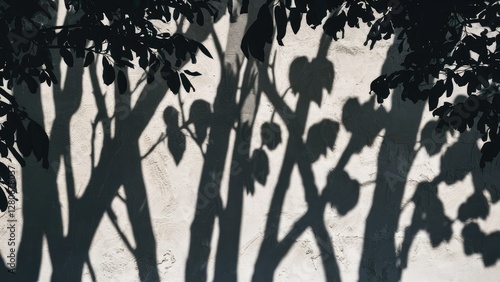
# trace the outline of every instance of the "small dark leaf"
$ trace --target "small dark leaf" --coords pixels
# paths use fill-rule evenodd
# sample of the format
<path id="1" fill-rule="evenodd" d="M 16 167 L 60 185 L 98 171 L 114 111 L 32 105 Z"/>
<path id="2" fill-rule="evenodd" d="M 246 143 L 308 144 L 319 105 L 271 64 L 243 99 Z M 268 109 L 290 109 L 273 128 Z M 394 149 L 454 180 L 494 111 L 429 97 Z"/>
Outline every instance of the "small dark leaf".
<path id="1" fill-rule="evenodd" d="M 290 9 L 290 13 L 289 18 L 290 24 L 295 35 L 299 30 L 301 25 L 302 15 L 299 11 L 298 9 L 294 8 L 292 9 Z"/>
<path id="2" fill-rule="evenodd" d="M 452 95 L 453 91 L 453 81 L 451 76 L 449 76 L 446 81 L 446 96 L 449 97 Z"/>
<path id="3" fill-rule="evenodd" d="M 338 40 L 337 33 L 341 32 L 343 38 L 345 30 L 344 32 L 345 25 L 347 21 L 347 16 L 345 12 L 344 11 L 337 15 L 338 16 L 333 16 L 328 19 L 323 26 L 324 32 L 328 35 L 332 36 L 334 40 Z"/>
<path id="4" fill-rule="evenodd" d="M 191 89 L 195 90 L 191 83 L 184 73 L 180 73 L 180 76 L 184 89 L 189 93 Z"/>
<path id="5" fill-rule="evenodd" d="M 324 190 L 326 197 L 333 207 L 334 206 L 336 208 L 340 215 L 346 215 L 349 211 L 355 207 L 358 201 L 360 192 L 360 184 L 355 180 L 351 179 L 349 175 L 343 170 L 340 171 L 336 169 L 329 173 L 327 180 L 327 185 Z"/>
<path id="6" fill-rule="evenodd" d="M 197 16 L 196 21 L 198 25 L 203 26 L 204 22 L 204 17 L 202 11 L 200 10 L 197 14 Z"/>
<path id="7" fill-rule="evenodd" d="M 179 127 L 178 122 L 179 124 L 179 113 L 174 107 L 170 106 L 168 106 L 164 111 L 163 117 L 165 122 L 167 126 L 167 131 L 169 127 L 173 128 L 176 127 L 178 128 Z"/>
<path id="8" fill-rule="evenodd" d="M 65 48 L 61 48 L 60 50 L 60 54 L 65 62 L 69 67 L 72 67 L 74 62 L 73 60 L 73 56 L 71 52 Z"/>
<path id="9" fill-rule="evenodd" d="M 168 136 L 168 148 L 173 157 L 176 164 L 178 166 L 183 156 L 184 152 L 186 148 L 186 140 L 185 136 L 177 126 L 177 128 L 173 127 L 169 127 L 168 132 L 167 130 Z"/>
<path id="10" fill-rule="evenodd" d="M 262 185 L 266 185 L 267 177 L 269 173 L 269 160 L 266 153 L 261 149 L 256 149 L 253 153 L 252 159 L 253 167 L 253 172 L 255 180 Z"/>
<path id="11" fill-rule="evenodd" d="M 90 65 L 94 60 L 94 55 L 92 51 L 90 51 L 86 54 L 83 67 L 86 67 Z"/>
<path id="12" fill-rule="evenodd" d="M 109 86 L 110 84 L 114 82 L 115 78 L 115 73 L 114 69 L 106 57 L 103 57 L 102 59 L 103 71 L 103 75 L 102 73 L 104 83 Z"/>
<path id="13" fill-rule="evenodd" d="M 308 156 L 310 161 L 313 162 L 317 161 L 321 155 L 326 155 L 327 148 L 333 149 L 334 144 L 339 130 L 339 124 L 329 119 L 325 119 L 318 123 L 311 126 L 308 132 L 306 143 L 306 147 Z"/>
<path id="14" fill-rule="evenodd" d="M 34 78 L 28 74 L 29 75 L 24 76 L 26 83 L 30 92 L 35 94 L 38 88 L 38 84 Z"/>
<path id="15" fill-rule="evenodd" d="M 198 43 L 197 45 L 200 51 L 208 57 L 213 59 L 212 55 L 210 53 L 206 47 L 201 43 Z"/>
<path id="16" fill-rule="evenodd" d="M 269 123 L 267 122 L 262 125 L 261 130 L 261 135 L 262 143 L 267 146 L 270 150 L 274 150 L 281 142 L 282 141 L 281 136 L 281 130 L 278 124 L 274 123 Z"/>
<path id="17" fill-rule="evenodd" d="M 188 70 L 184 70 L 185 73 L 192 76 L 199 76 L 202 74 L 196 71 L 194 72 Z"/>
<path id="18" fill-rule="evenodd" d="M 386 75 L 381 75 L 371 83 L 370 87 L 370 91 L 375 93 L 377 97 L 377 102 L 379 103 L 383 103 L 383 100 L 387 98 L 390 94 L 389 87 L 386 77 Z"/>
<path id="19" fill-rule="evenodd" d="M 282 41 L 286 34 L 286 29 L 288 22 L 285 7 L 282 5 L 278 5 L 277 7 L 276 5 L 274 12 L 277 29 L 277 33 L 276 37 L 279 45 L 283 46 L 284 45 Z"/>
<path id="20" fill-rule="evenodd" d="M 186 124 L 193 123 L 195 130 L 195 140 L 199 145 L 206 139 L 208 127 L 210 126 L 212 113 L 211 108 L 209 103 L 203 100 L 195 100 L 191 106 L 189 114 L 189 118 Z"/>
<path id="21" fill-rule="evenodd" d="M 174 94 L 176 94 L 179 92 L 180 86 L 180 81 L 179 74 L 175 71 L 174 70 L 167 78 L 167 84 Z"/>
<path id="22" fill-rule="evenodd" d="M 49 139 L 46 133 L 42 127 L 37 123 L 31 120 L 27 127 L 28 137 L 32 143 L 32 149 L 34 154 L 38 161 L 42 160 L 42 167 L 46 169 L 49 167 L 48 160 L 49 143 Z"/>

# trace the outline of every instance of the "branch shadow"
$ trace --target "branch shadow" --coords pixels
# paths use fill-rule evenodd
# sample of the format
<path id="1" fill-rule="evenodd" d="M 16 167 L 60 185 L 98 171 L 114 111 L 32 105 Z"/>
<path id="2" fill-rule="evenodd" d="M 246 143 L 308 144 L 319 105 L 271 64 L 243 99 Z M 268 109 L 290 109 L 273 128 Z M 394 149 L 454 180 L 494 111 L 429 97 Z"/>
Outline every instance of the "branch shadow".
<path id="1" fill-rule="evenodd" d="M 93 128 L 90 153 L 75 145 L 70 136 L 73 115 L 79 110 L 83 91 L 82 78 L 84 71 L 82 59 L 76 59 L 74 69 L 68 69 L 63 87 L 53 86 L 54 96 L 55 116 L 50 134 L 50 168 L 46 171 L 41 170 L 38 164 L 30 162 L 22 171 L 23 179 L 22 195 L 23 228 L 18 254 L 18 264 L 16 278 L 20 281 L 35 281 L 40 277 L 43 238 L 47 239 L 50 262 L 52 266 L 51 281 L 81 281 L 85 264 L 89 268 L 91 278 L 95 281 L 95 272 L 89 258 L 89 251 L 102 218 L 107 215 L 136 261 L 138 269 L 138 278 L 142 281 L 159 281 L 156 257 L 156 245 L 149 210 L 138 145 L 139 137 L 151 119 L 155 109 L 168 91 L 166 83 L 144 88 L 135 106 L 131 108 L 129 91 L 125 96 L 116 94 L 114 116 L 108 116 L 103 94 L 100 89 L 97 70 L 94 63 L 90 68 L 90 76 L 98 113 Z M 116 216 L 111 207 L 111 202 L 116 198 L 118 190 L 123 185 L 126 196 L 124 200 L 136 245 L 132 247 L 116 223 Z M 72 162 L 71 154 L 90 154 L 92 159 L 90 179 L 85 188 L 83 195 L 77 197 L 73 172 L 77 169 Z M 30 114 L 42 124 L 45 118 L 42 109 L 41 93 L 28 97 L 21 88 L 14 90 L 17 100 L 29 107 Z M 101 153 L 96 158 L 94 144 L 96 129 L 98 123 L 103 124 L 104 134 Z M 60 203 L 59 196 L 63 187 L 58 187 L 57 176 L 64 172 L 68 203 Z M 68 208 L 68 233 L 64 236 L 61 206 Z M 115 125 L 115 136 L 111 137 L 110 122 L 114 119 Z M 59 66 L 61 62 L 60 56 L 54 54 L 55 66 Z M 55 68 L 56 75 L 60 76 L 59 67 Z"/>

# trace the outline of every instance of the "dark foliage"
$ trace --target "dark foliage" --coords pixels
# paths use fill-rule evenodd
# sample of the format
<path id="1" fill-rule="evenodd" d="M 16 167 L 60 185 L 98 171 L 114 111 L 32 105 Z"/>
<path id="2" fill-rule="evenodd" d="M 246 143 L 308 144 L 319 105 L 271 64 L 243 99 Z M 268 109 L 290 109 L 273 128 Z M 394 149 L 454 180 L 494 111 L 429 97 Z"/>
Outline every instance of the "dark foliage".
<path id="1" fill-rule="evenodd" d="M 397 36 L 398 50 L 407 54 L 400 70 L 383 74 L 372 81 L 370 92 L 377 96 L 377 100 L 380 104 L 389 96 L 390 90 L 402 85 L 402 100 L 408 99 L 415 103 L 420 100 L 428 101 L 429 108 L 439 119 L 438 130 L 447 125 L 463 133 L 467 128 L 476 127 L 481 133 L 485 142 L 482 149 L 481 168 L 487 162 L 491 162 L 500 152 L 499 124 L 500 98 L 498 98 L 500 78 L 500 36 L 497 29 L 500 25 L 500 3 L 496 1 L 446 0 L 447 1 L 377 0 L 320 1 L 314 0 L 296 0 L 292 7 L 292 1 L 281 0 L 277 1 L 268 1 L 261 7 L 257 19 L 248 30 L 242 42 L 242 49 L 246 56 L 251 55 L 259 60 L 264 61 L 264 46 L 272 40 L 271 30 L 277 28 L 276 39 L 282 46 L 288 24 L 297 33 L 304 15 L 309 26 L 313 28 L 322 25 L 324 32 L 335 40 L 344 35 L 346 27 L 360 27 L 360 21 L 371 27 L 364 44 L 373 48 L 377 41 L 390 39 L 393 35 Z M 466 102 L 453 105 L 449 103 L 440 104 L 439 100 L 445 93 L 448 98 L 454 93 L 454 85 L 466 87 L 469 97 Z"/>
<path id="2" fill-rule="evenodd" d="M 6 101 L 0 101 L 0 116 L 8 115 L 0 131 L 0 150 L 2 158 L 7 158 L 9 150 L 22 166 L 25 162 L 22 156 L 29 157 L 32 151 L 37 160 L 42 160 L 42 167 L 48 169 L 48 138 L 43 128 L 28 117 L 12 96 L 3 88 L 6 81 L 6 87 L 10 90 L 17 84 L 25 83 L 31 93 L 37 92 L 40 84 L 45 83 L 49 86 L 58 82 L 53 62 L 53 51 L 58 52 L 68 67 L 72 67 L 76 58 L 84 58 L 84 68 L 99 60 L 103 67 L 102 78 L 106 85 L 117 83 L 120 94 L 125 94 L 129 88 L 125 72 L 126 68 L 135 68 L 134 61 L 148 74 L 147 83 L 153 83 L 157 70 L 173 92 L 177 93 L 182 85 L 187 92 L 194 88 L 187 76 L 200 75 L 185 69 L 184 73 L 178 70 L 185 61 L 195 63 L 198 50 L 208 57 L 212 56 L 202 44 L 181 34 L 172 34 L 160 31 L 154 25 L 155 21 L 168 22 L 183 17 L 192 23 L 203 25 L 206 20 L 203 11 L 215 19 L 218 15 L 218 11 L 208 0 L 170 1 L 161 0 L 145 1 L 136 0 L 122 1 L 89 1 L 69 0 L 63 1 L 69 13 L 73 13 L 77 19 L 75 23 L 58 26 L 47 25 L 57 11 L 57 3 L 52 0 L 40 1 L 2 1 L 0 8 L 0 31 L 5 35 L 0 42 L 0 93 Z M 185 142 L 183 136 L 176 134 L 171 134 L 178 137 L 168 145 L 178 151 L 176 160 L 181 158 Z M 7 184 L 3 183 L 8 193 L 13 193 Z M 8 175 L 1 176 L 8 180 Z"/>

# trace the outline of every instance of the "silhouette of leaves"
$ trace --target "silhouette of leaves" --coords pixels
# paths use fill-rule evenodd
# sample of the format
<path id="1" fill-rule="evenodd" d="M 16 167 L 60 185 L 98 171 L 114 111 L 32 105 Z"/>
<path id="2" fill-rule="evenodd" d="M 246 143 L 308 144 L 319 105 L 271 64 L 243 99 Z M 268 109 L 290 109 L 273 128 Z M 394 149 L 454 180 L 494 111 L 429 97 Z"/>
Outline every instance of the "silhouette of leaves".
<path id="1" fill-rule="evenodd" d="M 174 159 L 175 163 L 179 165 L 185 151 L 186 147 L 186 138 L 178 124 L 179 112 L 173 107 L 170 106 L 165 109 L 164 114 L 164 120 L 167 125 L 167 146 Z"/>
<path id="2" fill-rule="evenodd" d="M 488 202 L 486 198 L 483 194 L 479 193 L 475 193 L 469 197 L 466 202 L 459 207 L 458 218 L 460 220 L 463 222 L 469 219 L 475 219 L 479 218 L 486 219 L 489 213 L 489 206 Z"/>
<path id="3" fill-rule="evenodd" d="M 464 240 L 464 252 L 468 255 L 472 254 L 477 253 L 482 255 L 483 262 L 485 266 L 490 266 L 495 265 L 496 261 L 500 259 L 500 232 L 495 232 L 487 235 L 481 231 L 477 223 L 468 223 L 462 231 L 462 236 Z"/>
<path id="4" fill-rule="evenodd" d="M 317 161 L 322 154 L 326 156 L 327 148 L 333 149 L 334 144 L 339 130 L 339 124 L 329 119 L 324 119 L 319 123 L 315 124 L 310 127 L 307 137 L 306 146 L 310 160 L 313 162 Z"/>
<path id="5" fill-rule="evenodd" d="M 430 156 L 434 155 L 440 152 L 442 147 L 447 143 L 447 138 L 446 131 L 437 131 L 436 129 L 439 123 L 436 121 L 429 121 L 424 127 L 421 131 L 421 143 L 425 148 L 427 152 Z"/>
<path id="6" fill-rule="evenodd" d="M 264 150 L 260 149 L 256 149 L 253 153 L 251 160 L 251 161 L 253 165 L 253 175 L 256 181 L 262 185 L 266 185 L 267 177 L 269 173 L 269 160 Z"/>
<path id="7" fill-rule="evenodd" d="M 65 62 L 69 67 L 73 67 L 74 62 L 72 53 L 67 49 L 65 48 L 61 48 L 60 50 L 60 54 Z"/>
<path id="8" fill-rule="evenodd" d="M 287 19 L 285 7 L 284 8 L 282 4 L 275 6 L 274 12 L 276 23 L 277 28 L 277 32 L 276 37 L 279 45 L 283 46 L 284 45 L 282 41 L 282 40 L 286 34 L 286 30 L 288 22 Z"/>
<path id="9" fill-rule="evenodd" d="M 441 201 L 438 196 L 436 187 L 430 185 L 426 182 L 422 182 L 418 186 L 412 200 L 415 203 L 414 220 L 419 220 L 424 228 L 428 231 L 431 241 L 431 245 L 436 248 L 442 241 L 449 241 L 452 234 L 451 225 L 452 221 L 445 215 L 443 203 Z"/>
<path id="10" fill-rule="evenodd" d="M 327 89 L 330 93 L 333 84 L 334 76 L 333 64 L 327 60 L 322 60 L 314 59 L 309 63 L 307 57 L 299 57 L 294 60 L 290 66 L 289 79 L 292 91 L 306 97 L 310 100 L 316 102 L 320 107 L 322 99 L 323 89 Z"/>
<path id="11" fill-rule="evenodd" d="M 184 73 L 180 73 L 180 77 L 184 88 L 188 94 L 192 88 L 193 90 L 194 92 L 195 90 L 193 86 L 187 77 Z"/>
<path id="12" fill-rule="evenodd" d="M 387 80 L 387 75 L 381 75 L 371 83 L 370 88 L 370 92 L 373 92 L 377 97 L 377 102 L 379 103 L 383 103 L 384 99 L 386 99 L 389 95 L 390 91 L 389 90 L 389 84 Z"/>
<path id="13" fill-rule="evenodd" d="M 270 150 L 274 150 L 281 142 L 282 141 L 281 136 L 281 130 L 278 124 L 274 123 L 269 123 L 267 122 L 262 125 L 261 130 L 261 137 L 263 144 L 267 146 Z"/>
<path id="14" fill-rule="evenodd" d="M 27 130 L 29 137 L 31 141 L 33 154 L 34 154 L 38 161 L 42 160 L 42 168 L 48 169 L 49 165 L 48 161 L 49 139 L 43 128 L 37 123 L 31 120 L 28 125 Z"/>
<path id="15" fill-rule="evenodd" d="M 170 89 L 175 94 L 177 94 L 179 92 L 180 86 L 180 81 L 179 74 L 175 71 L 174 71 L 168 75 L 167 78 L 167 83 Z"/>
<path id="16" fill-rule="evenodd" d="M 207 101 L 201 100 L 195 100 L 192 104 L 190 109 L 189 118 L 186 124 L 194 123 L 195 131 L 195 135 L 194 140 L 199 144 L 203 143 L 207 136 L 207 131 L 211 123 L 211 118 L 212 114 L 210 105 Z"/>
<path id="17" fill-rule="evenodd" d="M 106 85 L 109 85 L 114 82 L 115 78 L 115 73 L 114 69 L 111 65 L 106 57 L 103 57 L 102 59 L 103 71 L 103 75 L 102 73 L 103 80 Z"/>
<path id="18" fill-rule="evenodd" d="M 294 8 L 295 9 L 290 9 L 289 19 L 292 30 L 296 35 L 300 29 L 302 18 L 302 13 L 300 13 L 298 9 Z"/>
<path id="19" fill-rule="evenodd" d="M 338 32 L 342 32 L 342 37 L 344 37 L 344 32 L 345 32 L 344 28 L 348 18 L 347 17 L 346 13 L 342 11 L 338 16 L 334 16 L 329 18 L 325 23 L 323 27 L 325 33 L 333 37 L 334 40 L 338 40 L 337 34 Z"/>
<path id="20" fill-rule="evenodd" d="M 246 56 L 248 58 L 250 54 L 255 58 L 260 61 L 264 61 L 264 51 L 265 43 L 271 43 L 272 39 L 273 31 L 273 22 L 271 13 L 267 4 L 264 4 L 260 9 L 257 16 L 257 20 L 250 26 L 248 30 L 245 34 L 242 40 L 241 44 L 241 48 L 243 52 Z"/>
<path id="21" fill-rule="evenodd" d="M 87 52 L 87 54 L 86 54 L 84 62 L 83 67 L 87 67 L 88 66 L 93 62 L 95 57 L 93 52 Z"/>
<path id="22" fill-rule="evenodd" d="M 344 171 L 335 169 L 329 173 L 327 180 L 327 184 L 325 188 L 324 192 L 328 201 L 334 207 L 335 207 L 340 215 L 346 215 L 351 209 L 355 207 L 359 199 L 360 185 L 356 180 L 351 179 L 349 175 Z"/>

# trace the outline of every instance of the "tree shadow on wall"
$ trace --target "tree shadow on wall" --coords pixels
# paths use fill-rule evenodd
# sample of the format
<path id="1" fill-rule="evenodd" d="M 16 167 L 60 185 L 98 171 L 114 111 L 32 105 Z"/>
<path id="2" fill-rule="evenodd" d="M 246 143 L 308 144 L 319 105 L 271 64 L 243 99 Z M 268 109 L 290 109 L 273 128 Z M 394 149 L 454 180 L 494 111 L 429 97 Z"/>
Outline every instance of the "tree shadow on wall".
<path id="1" fill-rule="evenodd" d="M 91 83 L 88 87 L 93 93 L 97 113 L 92 123 L 92 133 L 89 140 L 72 140 L 70 133 L 74 127 L 75 113 L 79 110 L 83 91 L 83 60 L 76 58 L 74 64 L 75 68 L 69 68 L 63 85 L 53 85 L 55 114 L 50 134 L 49 169 L 43 170 L 29 157 L 27 166 L 23 168 L 22 206 L 23 228 L 18 254 L 18 261 L 15 278 L 18 281 L 35 281 L 40 278 L 43 239 L 47 241 L 52 270 L 51 281 L 82 281 L 84 266 L 88 267 L 92 281 L 96 281 L 96 272 L 88 255 L 101 221 L 105 216 L 109 218 L 123 244 L 133 256 L 138 270 L 138 278 L 142 281 L 159 281 L 159 277 L 155 239 L 150 216 L 146 189 L 141 164 L 143 157 L 140 153 L 138 140 L 169 89 L 159 76 L 154 83 L 148 85 L 140 92 L 137 101 L 132 108 L 130 98 L 131 90 L 120 96 L 115 88 L 113 115 L 109 116 L 105 98 L 106 93 L 102 93 L 96 63 L 92 64 L 89 69 Z M 14 89 L 15 95 L 22 105 L 27 105 L 30 115 L 42 124 L 51 118 L 43 115 L 41 93 L 29 96 L 19 87 Z M 74 155 L 83 156 L 90 155 L 89 180 L 85 185 L 82 194 L 77 196 L 75 192 L 81 188 L 75 181 L 73 172 L 84 168 L 74 165 Z M 118 225 L 117 216 L 110 204 L 116 199 L 122 201 L 126 207 L 133 234 L 133 240 L 127 237 Z M 61 55 L 54 54 L 54 73 L 60 78 Z M 207 23 L 207 27 L 195 35 L 204 41 L 213 25 Z M 63 210 L 67 211 L 67 235 L 63 230 Z M 102 125 L 102 144 L 97 145 L 98 125 Z M 65 183 L 58 187 L 58 178 L 63 173 Z M 118 194 L 119 187 L 124 187 L 124 196 Z M 61 202 L 61 194 L 67 196 L 67 202 Z M 114 122 L 114 137 L 111 132 L 111 122 Z M 192 33 L 191 26 L 186 33 Z M 101 148 L 100 152 L 96 151 L 96 147 Z"/>
<path id="2" fill-rule="evenodd" d="M 243 71 L 239 64 L 241 56 L 230 57 L 223 54 L 216 35 L 213 36 L 221 59 L 222 76 L 213 106 L 213 113 L 199 115 L 198 119 L 191 118 L 193 112 L 210 112 L 195 110 L 195 104 L 207 110 L 206 102 L 194 101 L 187 120 L 181 106 L 181 111 L 169 107 L 164 113 L 167 126 L 169 148 L 173 156 L 182 155 L 184 146 L 176 143 L 184 143 L 183 137 L 177 138 L 180 129 L 184 130 L 195 139 L 206 134 L 207 124 L 211 126 L 206 150 L 200 147 L 205 159 L 198 191 L 195 217 L 191 226 L 191 237 L 189 255 L 186 264 L 186 281 L 206 281 L 215 219 L 219 218 L 219 235 L 216 253 L 214 281 L 236 281 L 237 277 L 243 199 L 245 190 L 252 195 L 255 191 L 254 182 L 266 185 L 269 168 L 268 152 L 273 150 L 283 141 L 281 136 L 282 130 L 275 120 L 275 115 L 282 119 L 289 134 L 284 157 L 268 215 L 264 237 L 255 267 L 253 281 L 271 281 L 277 267 L 303 232 L 310 227 L 315 235 L 316 242 L 321 251 L 325 277 L 329 281 L 338 281 L 340 276 L 332 242 L 323 218 L 324 209 L 328 203 L 336 207 L 341 215 L 345 214 L 356 205 L 359 194 L 360 184 L 349 176 L 344 169 L 351 156 L 361 151 L 364 146 L 371 146 L 381 128 L 367 134 L 354 122 L 353 117 L 360 108 L 370 109 L 379 115 L 381 110 L 374 111 L 375 96 L 371 99 L 369 104 L 362 106 L 354 99 L 347 103 L 343 121 L 353 133 L 353 137 L 336 168 L 329 174 L 326 187 L 321 194 L 315 182 L 312 164 L 334 146 L 339 127 L 337 122 L 327 119 L 313 125 L 308 130 L 306 140 L 301 137 L 305 132 L 310 104 L 314 102 L 321 106 L 323 89 L 331 93 L 334 76 L 333 64 L 326 59 L 331 39 L 323 35 L 317 56 L 311 61 L 304 57 L 295 58 L 290 67 L 290 90 L 298 96 L 295 112 L 285 103 L 283 93 L 278 93 L 274 79 L 274 62 L 260 64 L 250 60 Z M 277 234 L 284 202 L 295 164 L 299 169 L 309 209 L 293 226 L 282 241 L 278 241 Z M 249 147 L 261 95 L 265 95 L 275 109 L 270 121 L 264 123 L 260 129 L 262 143 L 250 154 Z M 229 186 L 227 202 L 224 208 L 219 194 L 224 167 L 229 167 Z M 231 130 L 236 132 L 233 151 L 228 152 Z M 186 128 L 186 123 L 178 124 L 179 119 L 193 121 L 194 131 Z M 240 88 L 240 98 L 236 100 L 241 71 L 244 78 Z M 365 116 L 368 120 L 373 117 L 370 111 Z M 235 25 L 228 30 L 239 30 Z M 229 153 L 230 163 L 225 163 Z"/>
<path id="3" fill-rule="evenodd" d="M 214 37 L 221 60 L 222 78 L 218 88 L 210 117 L 210 130 L 200 182 L 195 217 L 191 226 L 191 237 L 189 255 L 186 264 L 186 281 L 206 281 L 208 260 L 211 249 L 212 236 L 216 216 L 219 220 L 220 233 L 217 244 L 214 281 L 236 281 L 239 252 L 243 199 L 245 191 L 251 194 L 255 192 L 255 181 L 265 186 L 269 172 L 269 163 L 268 152 L 274 150 L 281 142 L 281 127 L 273 120 L 277 114 L 285 124 L 290 136 L 286 143 L 287 147 L 266 227 L 264 242 L 257 261 L 254 280 L 271 279 L 277 265 L 284 257 L 294 242 L 294 238 L 310 225 L 318 238 L 317 242 L 325 251 L 323 255 L 325 274 L 329 279 L 337 279 L 339 274 L 329 235 L 322 217 L 321 201 L 326 205 L 327 199 L 322 199 L 314 182 L 314 176 L 311 165 L 329 148 L 333 148 L 339 126 L 336 122 L 326 119 L 310 128 L 305 143 L 302 139 L 311 102 L 321 105 L 323 89 L 331 92 L 333 80 L 333 65 L 325 58 L 331 39 L 324 37 L 317 57 L 311 63 L 304 57 L 296 58 L 290 68 L 291 91 L 299 95 L 296 111 L 292 111 L 276 89 L 274 78 L 270 76 L 269 71 L 274 74 L 274 64 L 268 62 L 263 64 L 250 60 L 244 69 L 241 68 L 242 55 L 226 56 L 223 52 L 216 35 Z M 296 163 L 299 167 L 306 193 L 306 198 L 310 209 L 298 223 L 283 242 L 277 243 L 276 225 L 278 226 L 285 193 L 290 183 L 292 169 Z M 275 110 L 270 121 L 264 123 L 260 129 L 262 144 L 251 153 L 249 149 L 260 99 L 263 94 L 270 100 Z M 223 171 L 226 166 L 230 168 L 227 204 L 223 208 L 220 196 L 220 187 Z M 182 128 L 177 123 L 179 111 L 171 109 L 165 112 L 167 128 Z M 236 133 L 232 152 L 228 152 L 231 130 Z M 239 31 L 244 23 L 236 21 L 229 31 Z M 195 123 L 195 132 L 189 132 L 195 139 L 199 136 L 197 128 L 206 128 Z M 239 83 L 239 78 L 242 71 L 244 78 L 240 87 L 240 97 L 236 100 Z M 177 145 L 172 144 L 170 148 L 173 155 L 177 155 L 181 146 L 176 150 L 172 149 Z M 195 101 L 190 110 L 190 115 L 194 111 Z M 230 163 L 225 163 L 229 153 Z M 238 38 L 235 33 L 229 38 Z M 175 143 L 173 138 L 167 142 Z M 231 50 L 225 54 L 232 54 Z"/>
<path id="4" fill-rule="evenodd" d="M 400 101 L 399 93 L 393 93 L 391 111 L 382 114 L 382 126 L 385 130 L 384 139 L 379 153 L 377 178 L 372 206 L 366 222 L 362 256 L 359 272 L 359 281 L 400 281 L 403 270 L 407 267 L 410 247 L 420 229 L 424 231 L 430 236 L 431 247 L 435 248 L 451 239 L 453 219 L 445 214 L 444 205 L 439 196 L 437 187 L 441 182 L 450 185 L 465 178 L 468 174 L 472 175 L 475 192 L 465 200 L 457 212 L 457 219 L 464 222 L 480 218 L 484 219 L 489 215 L 489 204 L 482 191 L 487 191 L 490 195 L 491 203 L 497 203 L 500 193 L 498 188 L 500 182 L 494 171 L 499 167 L 492 165 L 485 171 L 479 168 L 481 153 L 476 144 L 480 137 L 468 131 L 460 134 L 460 140 L 450 146 L 441 158 L 441 168 L 439 173 L 433 180 L 419 183 L 411 200 L 415 208 L 410 226 L 405 229 L 402 245 L 398 247 L 395 242 L 395 236 L 399 229 L 400 216 L 408 203 L 403 204 L 402 200 L 408 180 L 408 174 L 414 163 L 417 153 L 423 148 L 429 156 L 441 153 L 443 145 L 450 141 L 448 136 L 454 131 L 447 127 L 439 129 L 437 121 L 431 120 L 423 127 L 418 141 L 419 128 L 425 104 L 420 101 L 415 104 Z M 495 245 L 499 243 L 498 231 L 487 235 L 481 231 L 476 223 L 467 223 L 461 234 L 464 239 L 464 251 L 467 256 L 473 253 L 482 254 L 485 267 L 493 265 L 499 257 L 500 253 Z M 391 66 L 395 66 L 390 56 L 395 53 L 395 45 L 389 49 L 382 73 L 389 73 Z M 464 160 L 466 156 L 471 158 Z M 395 91 L 406 91 L 405 89 Z"/>

